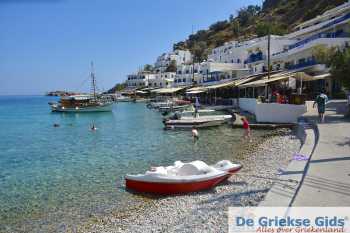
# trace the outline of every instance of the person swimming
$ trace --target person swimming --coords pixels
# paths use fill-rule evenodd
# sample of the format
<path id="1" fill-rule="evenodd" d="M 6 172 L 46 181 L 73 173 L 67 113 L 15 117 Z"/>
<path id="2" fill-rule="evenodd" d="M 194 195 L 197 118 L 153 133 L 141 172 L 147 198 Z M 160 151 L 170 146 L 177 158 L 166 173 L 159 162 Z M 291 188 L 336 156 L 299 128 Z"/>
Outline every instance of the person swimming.
<path id="1" fill-rule="evenodd" d="M 96 125 L 92 124 L 91 130 L 94 131 L 96 131 L 98 128 L 94 126 Z"/>
<path id="2" fill-rule="evenodd" d="M 54 122 L 53 127 L 58 128 L 56 127 L 60 127 L 61 126 L 57 123 L 55 123 Z"/>
<path id="3" fill-rule="evenodd" d="M 194 140 L 195 141 L 199 139 L 199 134 L 196 128 L 194 127 L 192 127 L 192 136 Z"/>

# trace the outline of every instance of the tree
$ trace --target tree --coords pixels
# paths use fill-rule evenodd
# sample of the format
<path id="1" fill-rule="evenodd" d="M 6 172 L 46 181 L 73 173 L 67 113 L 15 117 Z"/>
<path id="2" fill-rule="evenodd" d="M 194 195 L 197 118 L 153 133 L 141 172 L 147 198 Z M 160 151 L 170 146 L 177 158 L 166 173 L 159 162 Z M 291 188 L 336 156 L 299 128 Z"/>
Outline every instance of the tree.
<path id="1" fill-rule="evenodd" d="M 194 56 L 196 61 L 199 62 L 205 60 L 208 54 L 208 47 L 206 42 L 205 41 L 201 41 L 193 45 L 192 51 L 191 51 Z"/>
<path id="2" fill-rule="evenodd" d="M 286 27 L 285 27 L 281 24 L 275 22 L 273 23 L 261 22 L 257 24 L 256 29 L 256 33 L 258 37 L 262 37 L 268 35 L 269 33 L 273 35 L 282 35 L 286 33 Z"/>
<path id="3" fill-rule="evenodd" d="M 126 83 L 117 83 L 114 87 L 107 91 L 106 93 L 111 94 L 122 91 L 122 90 L 126 88 L 127 84 L 126 86 Z"/>
<path id="4" fill-rule="evenodd" d="M 175 60 L 171 60 L 170 64 L 169 65 L 166 70 L 166 72 L 176 72 L 177 70 L 176 61 Z"/>
<path id="5" fill-rule="evenodd" d="M 326 66 L 331 66 L 331 62 L 337 50 L 335 47 L 328 47 L 324 45 L 318 45 L 312 48 L 312 53 L 318 63 L 328 65 Z"/>
<path id="6" fill-rule="evenodd" d="M 228 23 L 225 19 L 224 21 L 219 21 L 213 24 L 209 27 L 209 29 L 215 32 L 225 29 L 228 25 Z"/>
<path id="7" fill-rule="evenodd" d="M 260 13 L 261 9 L 259 6 L 255 5 L 249 5 L 249 6 L 245 8 L 241 8 L 238 12 L 237 20 L 238 20 L 241 26 L 246 26 L 252 23 L 253 21 L 259 13 Z"/>
<path id="8" fill-rule="evenodd" d="M 330 71 L 333 77 L 341 82 L 342 86 L 349 91 L 350 91 L 350 75 L 349 77 L 350 71 L 350 47 L 345 48 L 347 49 L 341 50 L 337 50 L 331 58 L 330 63 L 331 71 Z"/>
<path id="9" fill-rule="evenodd" d="M 143 70 L 146 71 L 151 72 L 155 69 L 154 68 L 152 65 L 148 64 L 144 65 L 144 66 Z"/>
<path id="10" fill-rule="evenodd" d="M 339 80 L 343 87 L 348 91 L 350 91 L 350 75 L 349 77 L 350 71 L 350 47 L 348 47 L 343 50 L 337 50 L 333 56 L 332 55 L 331 66 L 331 71 L 330 71 L 332 75 L 335 79 Z M 347 117 L 350 117 L 350 106 L 349 104 L 348 109 Z"/>
<path id="11" fill-rule="evenodd" d="M 236 37 L 239 37 L 240 35 L 240 24 L 238 20 L 234 20 L 233 22 L 232 20 L 231 26 L 233 35 Z"/>

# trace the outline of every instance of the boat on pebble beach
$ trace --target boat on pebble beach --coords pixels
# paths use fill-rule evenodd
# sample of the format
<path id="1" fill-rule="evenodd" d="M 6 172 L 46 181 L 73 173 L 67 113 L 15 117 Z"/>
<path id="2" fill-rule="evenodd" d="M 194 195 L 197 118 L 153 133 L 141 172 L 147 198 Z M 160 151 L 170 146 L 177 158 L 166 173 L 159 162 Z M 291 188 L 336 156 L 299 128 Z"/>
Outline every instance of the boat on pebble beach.
<path id="1" fill-rule="evenodd" d="M 195 127 L 198 128 L 202 128 L 218 126 L 224 124 L 228 122 L 232 119 L 232 115 L 219 115 L 189 116 L 182 116 L 180 115 L 179 119 L 167 119 L 163 121 L 164 124 L 166 129 L 174 129 L 178 128 L 183 129 Z"/>
<path id="2" fill-rule="evenodd" d="M 153 167 L 144 174 L 132 175 L 125 175 L 126 188 L 137 192 L 159 194 L 163 195 L 180 194 L 194 192 L 211 189 L 220 183 L 226 180 L 241 169 L 242 165 L 238 164 L 234 164 L 227 160 L 223 160 L 211 166 L 202 161 L 195 161 L 188 163 L 183 163 L 180 161 L 176 161 L 173 166 L 163 167 Z"/>

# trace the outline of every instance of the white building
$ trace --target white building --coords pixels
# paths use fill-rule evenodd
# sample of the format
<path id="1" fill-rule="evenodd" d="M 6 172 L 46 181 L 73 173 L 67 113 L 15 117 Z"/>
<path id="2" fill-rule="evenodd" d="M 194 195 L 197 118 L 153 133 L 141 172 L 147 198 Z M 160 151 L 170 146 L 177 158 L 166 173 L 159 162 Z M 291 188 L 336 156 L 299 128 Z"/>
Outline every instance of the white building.
<path id="1" fill-rule="evenodd" d="M 135 74 L 128 75 L 126 82 L 128 88 L 137 88 L 148 87 L 150 82 L 157 77 L 156 76 L 156 75 L 152 73 L 148 72 L 139 72 Z"/>
<path id="2" fill-rule="evenodd" d="M 174 85 L 175 87 L 186 86 L 190 86 L 199 83 L 200 79 L 199 75 L 200 69 L 200 64 L 198 63 L 194 63 L 196 64 L 184 64 L 177 66 L 177 71 L 176 76 L 174 81 Z"/>
<path id="3" fill-rule="evenodd" d="M 236 63 L 223 63 L 208 61 L 200 63 L 196 63 L 193 65 L 181 65 L 177 67 L 177 73 L 175 79 L 174 86 L 178 87 L 179 86 L 204 85 L 210 85 L 231 80 L 243 77 L 249 74 L 249 70 L 245 68 L 242 64 Z"/>
<path id="4" fill-rule="evenodd" d="M 148 85 L 148 87 L 157 88 L 169 88 L 173 86 L 174 81 L 176 74 L 175 72 L 165 72 L 161 73 L 153 74 L 154 76 L 154 78 L 149 80 Z"/>
<path id="5" fill-rule="evenodd" d="M 315 57 L 315 49 L 318 46 L 334 47 L 343 48 L 346 46 L 350 46 L 350 1 L 328 11 L 323 14 L 315 18 L 305 22 L 295 27 L 295 31 L 287 35 L 288 38 L 296 42 L 289 44 L 287 48 L 277 53 L 272 53 L 272 63 L 274 68 L 279 67 L 285 70 L 299 70 L 315 72 L 321 72 L 324 70 L 325 66 L 319 63 Z"/>
<path id="6" fill-rule="evenodd" d="M 165 53 L 158 57 L 154 65 L 155 67 L 155 72 L 164 72 L 171 63 L 173 61 L 175 61 L 176 65 L 177 66 L 183 64 L 188 64 L 192 62 L 192 56 L 189 50 L 176 50 L 175 51 L 167 53 Z"/>
<path id="7" fill-rule="evenodd" d="M 323 70 L 325 66 L 318 64 L 314 56 L 315 47 L 322 45 L 329 47 L 338 47 L 342 48 L 350 45 L 350 1 L 328 11 L 323 14 L 315 18 L 305 22 L 295 27 L 295 31 L 287 35 L 281 36 L 276 36 L 272 35 L 270 45 L 271 64 L 274 70 L 286 70 L 311 69 L 312 71 L 319 72 Z M 209 60 L 217 62 L 242 64 L 245 68 L 249 68 L 252 74 L 267 71 L 267 67 L 268 41 L 267 36 L 263 37 L 241 42 L 233 41 L 226 43 L 222 46 L 215 48 L 209 56 Z"/>
<path id="8" fill-rule="evenodd" d="M 205 61 L 207 62 L 202 62 L 200 65 L 200 78 L 199 83 L 202 83 L 202 85 L 211 85 L 232 80 L 243 77 L 249 74 L 249 70 L 245 68 L 242 64 L 238 63 L 221 63 L 209 61 Z"/>
<path id="9" fill-rule="evenodd" d="M 265 37 L 257 38 L 247 41 L 241 42 L 233 41 L 226 43 L 222 46 L 215 48 L 209 56 L 209 60 L 217 62 L 240 64 L 242 68 L 248 68 L 251 73 L 260 73 L 267 70 L 266 62 L 268 51 L 268 38 L 266 35 Z M 296 40 L 281 36 L 274 36 L 274 35 L 270 37 L 271 43 L 270 53 L 273 54 L 285 50 L 289 44 L 296 42 Z"/>

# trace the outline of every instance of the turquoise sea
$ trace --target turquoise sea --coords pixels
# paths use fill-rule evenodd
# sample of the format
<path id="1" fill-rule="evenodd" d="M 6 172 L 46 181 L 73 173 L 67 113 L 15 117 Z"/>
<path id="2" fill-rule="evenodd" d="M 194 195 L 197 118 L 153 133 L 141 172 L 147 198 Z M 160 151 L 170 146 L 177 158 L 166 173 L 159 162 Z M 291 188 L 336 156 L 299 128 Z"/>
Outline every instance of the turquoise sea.
<path id="1" fill-rule="evenodd" d="M 188 161 L 199 159 L 211 163 L 224 159 L 235 160 L 235 156 L 243 148 L 241 138 L 243 131 L 225 126 L 200 131 L 200 140 L 194 144 L 189 131 L 163 131 L 162 117 L 158 112 L 147 109 L 143 103 L 117 103 L 111 113 L 86 113 L 74 114 L 51 113 L 48 102 L 55 100 L 55 97 L 32 96 L 0 96 L 0 232 L 55 232 L 61 228 L 71 227 L 93 216 L 106 213 L 111 210 L 122 209 L 137 201 L 139 197 L 125 191 L 123 176 L 127 173 L 142 173 L 151 166 L 172 164 L 176 160 Z M 95 133 L 88 129 L 93 122 L 98 129 Z M 256 132 L 253 137 L 260 137 L 264 132 Z M 57 128 L 53 127 L 54 122 L 61 125 Z"/>

